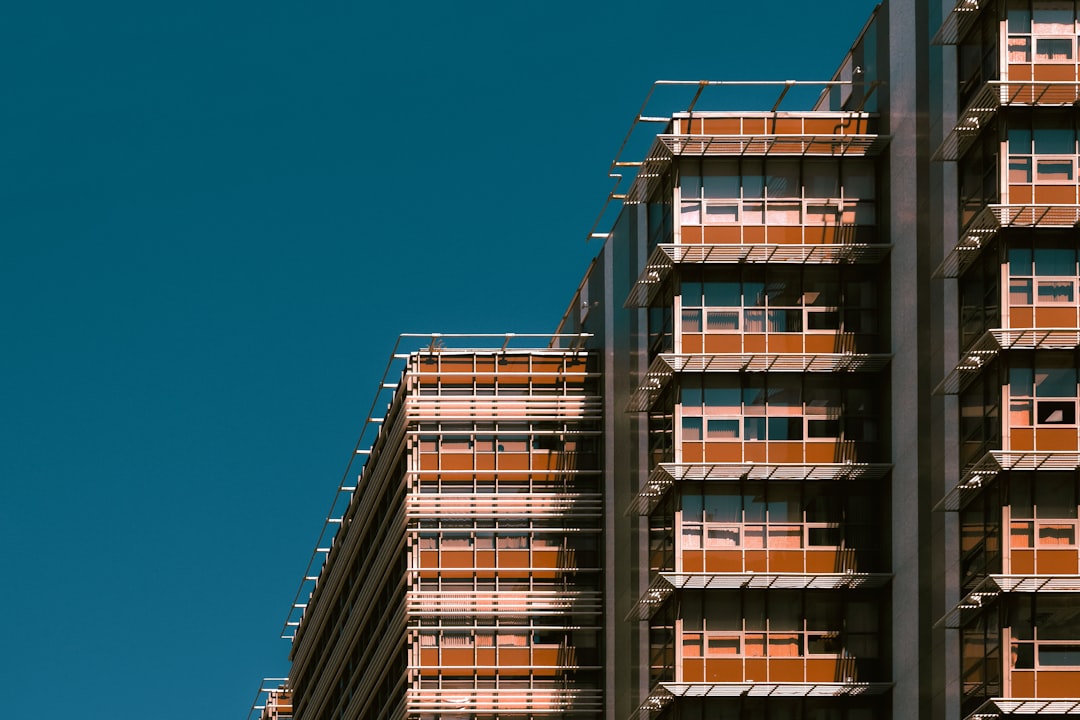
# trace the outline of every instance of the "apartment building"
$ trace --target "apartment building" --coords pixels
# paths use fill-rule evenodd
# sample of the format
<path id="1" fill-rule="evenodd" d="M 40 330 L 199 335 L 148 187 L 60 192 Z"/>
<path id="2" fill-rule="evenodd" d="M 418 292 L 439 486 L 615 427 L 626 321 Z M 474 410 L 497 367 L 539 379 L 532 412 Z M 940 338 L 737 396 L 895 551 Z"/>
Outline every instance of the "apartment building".
<path id="1" fill-rule="evenodd" d="M 371 443 L 362 442 L 286 627 L 292 641 L 291 706 L 298 720 L 575 717 L 611 720 L 983 718 L 1080 714 L 1080 424 L 1077 410 L 1080 358 L 1078 135 L 1080 7 L 1072 0 L 890 0 L 878 6 L 830 80 L 756 83 L 769 99 L 752 109 L 723 103 L 732 82 L 656 83 L 686 96 L 675 110 L 643 108 L 628 135 L 649 138 L 643 157 L 617 157 L 611 170 L 627 177 L 612 199 L 622 208 L 552 336 L 402 336 L 382 383 L 387 397 L 370 418 Z"/>

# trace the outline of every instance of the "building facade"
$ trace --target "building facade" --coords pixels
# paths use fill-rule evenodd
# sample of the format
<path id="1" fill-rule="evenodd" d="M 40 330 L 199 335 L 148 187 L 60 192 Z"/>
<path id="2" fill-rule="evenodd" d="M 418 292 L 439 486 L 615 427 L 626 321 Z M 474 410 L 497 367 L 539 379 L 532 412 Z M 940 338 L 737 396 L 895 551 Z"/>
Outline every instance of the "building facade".
<path id="1" fill-rule="evenodd" d="M 617 218 L 553 336 L 404 336 L 383 382 L 389 399 L 353 481 L 346 481 L 291 616 L 290 708 L 297 720 L 511 718 L 870 720 L 880 718 L 979 719 L 1017 715 L 1062 716 L 1080 713 L 1080 314 L 1079 197 L 1080 7 L 1072 0 L 890 0 L 878 6 L 831 80 L 759 84 L 772 95 L 762 107 L 741 110 L 713 100 L 730 82 L 659 83 L 687 89 L 686 103 L 673 111 L 640 114 L 631 131 L 651 138 L 643 158 L 616 158 L 613 168 L 630 173 Z"/>

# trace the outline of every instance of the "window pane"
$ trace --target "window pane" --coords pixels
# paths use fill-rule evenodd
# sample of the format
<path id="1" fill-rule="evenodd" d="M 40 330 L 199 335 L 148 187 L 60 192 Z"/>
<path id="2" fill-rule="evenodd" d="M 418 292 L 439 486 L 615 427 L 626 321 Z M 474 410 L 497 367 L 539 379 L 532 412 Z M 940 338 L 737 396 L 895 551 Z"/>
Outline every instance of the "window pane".
<path id="1" fill-rule="evenodd" d="M 684 417 L 682 420 L 682 428 L 683 430 L 682 437 L 684 441 L 703 441 L 703 419 L 700 417 Z"/>
<path id="2" fill-rule="evenodd" d="M 802 325 L 802 310 L 793 309 L 791 310 L 768 310 L 768 332 L 801 332 L 803 328 Z"/>
<path id="3" fill-rule="evenodd" d="M 865 162 L 847 162 L 843 165 L 842 172 L 844 197 L 867 199 L 873 199 L 875 195 L 875 181 L 873 165 Z"/>
<path id="4" fill-rule="evenodd" d="M 1076 415 L 1075 402 L 1069 401 L 1039 401 L 1036 406 L 1037 414 L 1037 424 L 1042 425 L 1076 425 Z"/>
<path id="5" fill-rule="evenodd" d="M 1008 151 L 1010 154 L 1023 155 L 1031 154 L 1031 132 L 1029 128 L 1025 127 L 1010 127 L 1007 132 L 1008 144 Z"/>
<path id="6" fill-rule="evenodd" d="M 1072 44 L 1073 42 L 1071 38 L 1036 38 L 1035 43 L 1036 50 L 1035 55 L 1036 62 L 1057 62 L 1068 61 L 1072 59 Z"/>
<path id="7" fill-rule="evenodd" d="M 776 418 L 768 418 L 768 436 L 769 440 L 785 440 L 790 441 L 797 440 L 801 440 L 803 436 L 803 423 L 802 418 L 788 418 L 784 417 Z"/>
<path id="8" fill-rule="evenodd" d="M 746 310 L 744 313 L 744 332 L 756 332 L 760 333 L 765 331 L 765 311 L 761 310 Z"/>
<path id="9" fill-rule="evenodd" d="M 1031 61 L 1030 38 L 1026 37 L 1009 37 L 1008 42 L 1008 61 L 1011 63 L 1027 63 Z"/>
<path id="10" fill-rule="evenodd" d="M 715 307 L 737 307 L 741 306 L 740 282 L 736 281 L 710 281 L 703 284 L 705 305 Z"/>
<path id="11" fill-rule="evenodd" d="M 742 499 L 740 494 L 731 491 L 729 492 L 709 492 L 704 497 L 704 516 L 705 522 L 716 522 L 735 523 L 741 521 L 741 505 Z"/>
<path id="12" fill-rule="evenodd" d="M 1072 1 L 1065 2 L 1036 2 L 1033 7 L 1032 20 L 1032 32 L 1048 34 L 1073 34 L 1074 28 Z"/>
<path id="13" fill-rule="evenodd" d="M 1009 157 L 1009 171 L 1008 178 L 1010 183 L 1032 183 L 1032 162 L 1031 158 L 1027 158 Z"/>
<path id="14" fill-rule="evenodd" d="M 784 197 L 801 197 L 801 191 L 799 183 L 799 167 L 798 162 L 788 161 L 770 161 L 767 165 L 767 174 L 766 185 L 768 196 L 773 198 Z"/>
<path id="15" fill-rule="evenodd" d="M 702 311 L 699 309 L 682 310 L 682 323 L 681 327 L 683 332 L 702 332 Z"/>
<path id="16" fill-rule="evenodd" d="M 1060 367 L 1052 368 L 1043 367 L 1035 369 L 1035 396 L 1040 397 L 1076 397 L 1076 369 L 1071 367 Z"/>
<path id="17" fill-rule="evenodd" d="M 1034 253 L 1034 259 L 1035 275 L 1048 276 L 1066 276 L 1075 275 L 1076 253 L 1073 248 L 1035 248 Z"/>
<path id="18" fill-rule="evenodd" d="M 682 225 L 696 225 L 701 224 L 700 215 L 701 202 L 687 202 L 683 201 L 681 205 L 681 211 L 680 220 Z"/>
<path id="19" fill-rule="evenodd" d="M 1069 640 L 1076 641 L 1080 636 L 1080 609 L 1073 596 L 1063 595 L 1061 596 L 1038 596 L 1035 601 L 1036 632 L 1039 638 L 1045 640 Z"/>
<path id="20" fill-rule="evenodd" d="M 1069 667 L 1080 666 L 1080 645 L 1039 645 L 1038 652 L 1038 661 L 1040 666 L 1046 666 Z"/>
<path id="21" fill-rule="evenodd" d="M 704 406 L 714 415 L 716 410 L 720 410 L 723 414 L 736 414 L 740 412 L 740 398 L 741 392 L 737 377 L 727 376 L 713 376 L 705 378 L 704 389 Z"/>
<path id="22" fill-rule="evenodd" d="M 807 162 L 804 167 L 804 175 L 805 193 L 807 197 L 816 198 L 839 198 L 839 169 L 836 162 Z"/>
<path id="23" fill-rule="evenodd" d="M 707 318 L 706 329 L 711 332 L 732 331 L 737 331 L 739 328 L 739 311 L 708 311 Z"/>
<path id="24" fill-rule="evenodd" d="M 739 197 L 739 178 L 736 167 L 732 164 L 729 172 L 722 174 L 706 174 L 703 180 L 704 198 L 721 199 L 733 199 Z"/>
<path id="25" fill-rule="evenodd" d="M 1071 182 L 1073 179 L 1073 160 L 1069 159 L 1041 159 L 1036 161 L 1036 180 L 1044 182 Z"/>
<path id="26" fill-rule="evenodd" d="M 1038 284 L 1038 298 L 1041 303 L 1072 303 L 1074 300 L 1074 285 L 1073 281 L 1061 280 L 1063 281 L 1040 281 Z"/>
<path id="27" fill-rule="evenodd" d="M 765 418 L 749 417 L 744 418 L 744 439 L 748 441 L 761 440 L 765 440 Z"/>
<path id="28" fill-rule="evenodd" d="M 711 203 L 706 205 L 705 212 L 704 225 L 736 224 L 739 222 L 739 207 L 733 204 L 727 205 L 719 205 Z"/>
<path id="29" fill-rule="evenodd" d="M 703 521 L 703 500 L 701 494 L 687 494 L 682 497 L 682 522 L 699 523 Z"/>
<path id="30" fill-rule="evenodd" d="M 1033 304 L 1033 292 L 1031 279 L 1025 279 L 1015 280 L 1010 281 L 1010 289 L 1009 302 L 1013 305 L 1029 305 Z"/>

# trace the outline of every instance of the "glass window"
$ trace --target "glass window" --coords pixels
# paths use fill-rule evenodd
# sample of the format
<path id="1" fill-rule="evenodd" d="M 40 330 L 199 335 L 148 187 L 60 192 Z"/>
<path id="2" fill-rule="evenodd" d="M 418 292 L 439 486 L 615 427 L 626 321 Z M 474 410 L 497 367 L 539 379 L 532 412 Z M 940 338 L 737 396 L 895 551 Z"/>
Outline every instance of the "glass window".
<path id="1" fill-rule="evenodd" d="M 801 188 L 799 182 L 799 163 L 795 161 L 776 160 L 768 163 L 766 167 L 766 187 L 768 196 L 772 198 L 795 197 L 801 197 Z"/>
<path id="2" fill-rule="evenodd" d="M 764 197 L 764 182 L 763 165 L 760 160 L 748 160 L 743 163 L 742 174 L 742 189 L 744 198 L 760 198 Z"/>
<path id="3" fill-rule="evenodd" d="M 1070 35 L 1074 33 L 1073 4 L 1071 0 L 1066 2 L 1036 2 L 1033 7 L 1031 30 L 1034 33 Z M 1010 19 L 1012 14 L 1010 10 Z"/>
<path id="4" fill-rule="evenodd" d="M 1072 38 L 1035 38 L 1035 58 L 1036 62 L 1066 62 L 1073 60 L 1073 42 Z"/>
<path id="5" fill-rule="evenodd" d="M 1034 249 L 1034 266 L 1036 275 L 1047 276 L 1070 276 L 1076 274 L 1076 251 L 1072 248 L 1044 248 Z"/>
<path id="6" fill-rule="evenodd" d="M 804 180 L 806 197 L 815 198 L 839 198 L 839 168 L 836 162 L 809 161 L 804 164 Z"/>
<path id="7" fill-rule="evenodd" d="M 684 441 L 703 441 L 703 419 L 700 417 L 684 417 L 682 420 L 682 437 Z"/>
<path id="8" fill-rule="evenodd" d="M 850 197 L 866 199 L 872 199 L 875 195 L 875 180 L 873 164 L 862 162 L 845 162 L 842 167 L 843 189 L 845 197 Z"/>

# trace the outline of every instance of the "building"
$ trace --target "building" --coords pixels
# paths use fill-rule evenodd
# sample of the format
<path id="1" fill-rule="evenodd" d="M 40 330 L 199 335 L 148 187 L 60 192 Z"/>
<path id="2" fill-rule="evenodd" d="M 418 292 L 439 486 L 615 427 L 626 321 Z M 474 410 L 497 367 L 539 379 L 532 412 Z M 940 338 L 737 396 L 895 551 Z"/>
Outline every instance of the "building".
<path id="1" fill-rule="evenodd" d="M 616 220 L 553 336 L 403 336 L 386 375 L 387 410 L 371 416 L 372 445 L 359 447 L 364 465 L 345 484 L 290 617 L 292 707 L 298 720 L 575 717 L 609 720 L 967 718 L 1080 714 L 1080 424 L 1077 419 L 1080 358 L 1078 136 L 1080 7 L 1072 0 L 889 0 L 878 6 L 830 81 L 760 83 L 772 96 L 763 107 L 739 110 L 713 100 L 730 82 L 662 83 L 687 89 L 686 103 L 673 112 L 640 114 L 631 131 L 652 138 L 645 158 L 616 158 L 613 170 L 630 174 Z M 785 104 L 809 89 L 816 98 L 799 110 Z"/>

